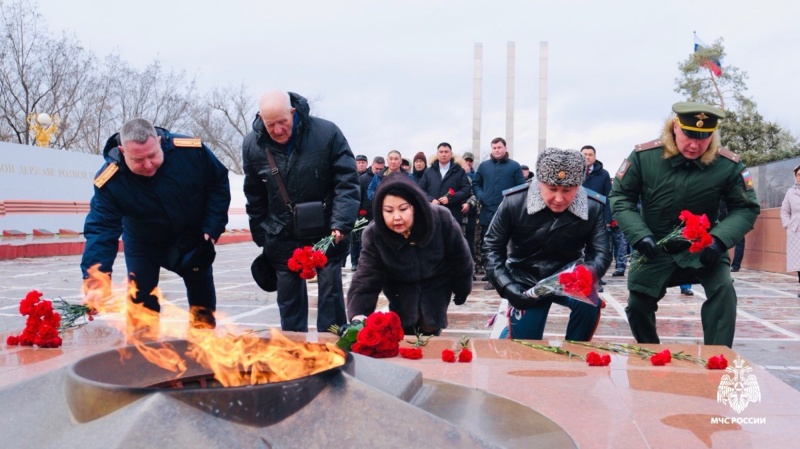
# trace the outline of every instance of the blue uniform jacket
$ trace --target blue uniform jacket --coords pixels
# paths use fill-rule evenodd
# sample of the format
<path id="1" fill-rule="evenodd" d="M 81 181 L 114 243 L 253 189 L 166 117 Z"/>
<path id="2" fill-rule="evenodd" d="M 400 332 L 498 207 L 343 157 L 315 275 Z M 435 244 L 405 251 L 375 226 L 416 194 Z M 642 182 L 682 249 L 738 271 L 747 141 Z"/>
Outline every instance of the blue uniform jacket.
<path id="1" fill-rule="evenodd" d="M 111 273 L 118 249 L 118 241 L 121 234 L 124 241 L 133 241 L 161 248 L 170 248 L 185 231 L 198 228 L 215 240 L 224 232 L 231 198 L 227 170 L 206 146 L 196 147 L 176 147 L 173 142 L 174 137 L 184 137 L 156 127 L 161 140 L 161 147 L 164 152 L 164 162 L 153 177 L 145 177 L 133 174 L 128 168 L 118 148 L 118 133 L 111 137 L 106 144 L 103 152 L 106 162 L 100 170 L 98 176 L 111 164 L 118 164 L 119 170 L 100 187 L 95 186 L 84 228 L 86 243 L 81 264 L 84 278 L 91 266 L 100 263 L 100 271 Z"/>

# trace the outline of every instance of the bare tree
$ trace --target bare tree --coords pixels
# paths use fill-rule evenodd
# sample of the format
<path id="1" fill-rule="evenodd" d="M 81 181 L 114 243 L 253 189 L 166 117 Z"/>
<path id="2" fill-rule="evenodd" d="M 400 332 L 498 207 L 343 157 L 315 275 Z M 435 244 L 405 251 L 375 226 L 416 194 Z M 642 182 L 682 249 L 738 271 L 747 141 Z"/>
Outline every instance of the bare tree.
<path id="1" fill-rule="evenodd" d="M 241 147 L 244 138 L 251 129 L 251 124 L 255 116 L 256 108 L 255 100 L 244 84 L 237 88 L 229 87 L 211 89 L 193 109 L 192 117 L 193 123 L 190 129 L 208 145 L 226 167 L 234 173 L 243 174 Z"/>
<path id="2" fill-rule="evenodd" d="M 73 114 L 88 95 L 86 80 L 94 70 L 94 57 L 83 49 L 74 38 L 65 35 L 58 39 L 52 38 L 44 27 L 43 19 L 34 6 L 26 1 L 18 0 L 8 4 L 0 3 L 0 31 L 2 35 L 0 42 L 0 112 L 2 119 L 0 134 L 20 143 L 30 144 L 33 138 L 28 131 L 28 116 L 35 113 L 60 114 L 61 125 L 55 138 L 58 146 L 68 148 L 80 140 L 81 128 L 79 114 Z"/>

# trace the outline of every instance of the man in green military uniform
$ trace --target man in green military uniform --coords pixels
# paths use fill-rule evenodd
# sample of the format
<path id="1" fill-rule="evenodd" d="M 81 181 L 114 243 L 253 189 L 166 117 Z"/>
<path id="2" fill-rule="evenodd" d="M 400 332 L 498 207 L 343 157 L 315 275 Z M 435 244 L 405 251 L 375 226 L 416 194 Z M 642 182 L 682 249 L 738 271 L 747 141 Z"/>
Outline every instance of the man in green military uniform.
<path id="1" fill-rule="evenodd" d="M 667 287 L 688 283 L 700 283 L 708 296 L 701 309 L 705 344 L 732 346 L 735 328 L 737 298 L 730 273 L 730 261 L 726 250 L 734 245 L 752 228 L 760 211 L 749 172 L 737 155 L 722 147 L 717 129 L 719 121 L 726 116 L 719 108 L 697 103 L 683 102 L 672 105 L 673 114 L 666 122 L 661 138 L 636 147 L 618 170 L 610 197 L 612 212 L 625 236 L 646 262 L 636 270 L 630 270 L 628 278 L 629 297 L 626 312 L 633 335 L 639 343 L 660 343 L 656 328 L 657 303 L 665 295 Z M 680 225 L 679 214 L 684 209 L 696 214 L 706 214 L 712 224 L 710 231 L 714 242 L 699 253 L 690 253 L 688 241 L 679 241 L 661 247 L 656 243 Z M 720 201 L 729 205 L 729 216 L 717 223 Z M 641 199 L 641 213 L 636 207 Z"/>

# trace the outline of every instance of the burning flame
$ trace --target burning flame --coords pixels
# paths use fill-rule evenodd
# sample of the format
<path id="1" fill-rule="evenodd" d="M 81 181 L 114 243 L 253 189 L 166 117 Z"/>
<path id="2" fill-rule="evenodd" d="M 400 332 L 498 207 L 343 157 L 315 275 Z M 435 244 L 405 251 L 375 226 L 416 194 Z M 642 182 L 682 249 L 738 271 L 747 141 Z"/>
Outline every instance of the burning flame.
<path id="1" fill-rule="evenodd" d="M 179 308 L 165 300 L 157 287 L 151 294 L 157 297 L 161 308 L 160 314 L 130 300 L 138 291 L 134 281 L 129 282 L 123 297 L 113 294 L 110 274 L 98 270 L 99 264 L 88 269 L 89 278 L 84 282 L 84 293 L 87 299 L 87 304 L 97 309 L 100 314 L 124 313 L 125 323 L 121 330 L 125 333 L 128 343 L 134 346 L 146 360 L 164 369 L 176 373 L 176 379 L 186 373 L 187 367 L 184 356 L 190 357 L 213 372 L 215 377 L 223 386 L 230 387 L 285 381 L 308 376 L 343 365 L 345 361 L 345 353 L 334 344 L 328 343 L 321 344 L 292 341 L 275 329 L 270 329 L 270 339 L 263 339 L 253 332 L 237 335 L 235 331 L 219 336 L 216 330 L 198 329 L 187 329 L 190 317 L 189 312 Z M 179 355 L 167 341 L 157 347 L 146 344 L 161 339 L 185 338 L 189 343 L 186 355 Z M 128 358 L 121 350 L 121 357 Z M 97 294 L 86 294 L 91 291 Z"/>

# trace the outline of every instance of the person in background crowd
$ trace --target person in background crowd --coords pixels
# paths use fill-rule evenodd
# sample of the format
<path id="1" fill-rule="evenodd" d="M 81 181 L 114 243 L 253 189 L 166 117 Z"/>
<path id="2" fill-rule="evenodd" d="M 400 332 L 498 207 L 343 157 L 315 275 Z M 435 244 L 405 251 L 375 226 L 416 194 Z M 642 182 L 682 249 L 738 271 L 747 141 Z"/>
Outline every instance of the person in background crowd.
<path id="1" fill-rule="evenodd" d="M 525 293 L 541 280 L 557 273 L 570 263 L 579 260 L 599 279 L 608 268 L 611 256 L 604 216 L 604 201 L 589 196 L 582 185 L 585 175 L 584 156 L 577 151 L 548 148 L 538 155 L 536 171 L 537 181 L 513 188 L 507 192 L 486 234 L 483 250 L 487 274 L 501 295 L 513 308 L 509 313 L 509 326 L 500 334 L 501 338 L 541 340 L 551 305 L 555 303 L 571 309 L 565 339 L 588 342 L 592 338 L 600 319 L 601 302 L 594 287 L 590 295 L 596 302 L 596 307 L 566 296 L 548 295 L 534 298 Z"/>
<path id="2" fill-rule="evenodd" d="M 477 217 L 478 211 L 478 203 L 472 188 L 471 195 L 465 204 L 467 205 L 468 209 L 465 215 L 464 226 L 464 236 L 467 241 L 477 274 L 478 265 L 476 259 L 475 245 Z M 474 155 L 470 152 L 465 152 L 462 156 L 461 164 L 472 184 L 474 180 L 476 172 L 473 168 L 474 160 Z"/>
<path id="3" fill-rule="evenodd" d="M 333 325 L 344 325 L 346 320 L 342 283 L 341 259 L 346 257 L 349 247 L 349 235 L 358 217 L 360 198 L 356 162 L 344 134 L 333 122 L 310 115 L 309 102 L 299 94 L 275 91 L 264 93 L 259 102 L 259 110 L 253 122 L 253 131 L 246 136 L 243 143 L 244 191 L 247 200 L 246 207 L 253 239 L 277 273 L 277 301 L 280 312 L 282 331 L 308 332 L 308 298 L 306 281 L 288 268 L 287 264 L 295 249 L 312 245 L 320 239 L 302 240 L 296 235 L 292 208 L 284 199 L 275 174 L 279 174 L 291 204 L 318 202 L 323 208 L 324 219 L 335 244 L 325 252 L 329 263 L 317 271 L 318 285 L 317 330 L 323 332 Z M 273 168 L 266 151 L 271 153 L 275 163 Z"/>
<path id="4" fill-rule="evenodd" d="M 359 268 L 352 280 L 348 293 L 347 310 L 352 324 L 375 311 L 381 290 L 389 301 L 389 309 L 398 314 L 405 333 L 413 336 L 417 332 L 428 335 L 439 335 L 442 329 L 447 327 L 447 311 L 451 298 L 456 305 L 463 305 L 472 289 L 472 261 L 459 225 L 446 208 L 429 203 L 423 191 L 407 175 L 395 173 L 385 177 L 379 186 L 373 201 L 375 219 L 363 232 L 363 247 Z"/>
<path id="5" fill-rule="evenodd" d="M 411 172 L 411 165 L 408 159 L 403 158 L 401 162 L 401 166 L 405 172 L 410 174 Z"/>
<path id="6" fill-rule="evenodd" d="M 401 164 L 403 159 L 399 151 L 395 150 L 391 150 L 388 154 L 387 159 L 387 167 L 381 172 L 377 173 L 372 179 L 368 187 L 368 198 L 371 202 L 374 197 L 375 192 L 383 177 L 389 174 L 400 172 L 405 174 L 410 177 L 411 176 L 407 171 L 402 168 Z"/>
<path id="7" fill-rule="evenodd" d="M 417 184 L 421 182 L 423 175 L 426 171 L 427 163 L 424 153 L 420 151 L 414 156 L 413 163 L 413 168 L 412 177 Z"/>
<path id="8" fill-rule="evenodd" d="M 589 195 L 594 195 L 598 194 L 602 196 L 602 199 L 606 204 L 604 211 L 604 216 L 607 232 L 611 233 L 610 227 L 612 220 L 611 211 L 607 201 L 607 198 L 611 190 L 610 174 L 603 168 L 603 163 L 596 159 L 596 151 L 594 147 L 590 145 L 584 145 L 581 149 L 581 153 L 584 155 L 586 163 L 586 176 L 582 186 L 589 190 Z M 599 291 L 603 292 L 604 281 L 600 279 L 600 284 Z"/>
<path id="9" fill-rule="evenodd" d="M 530 171 L 528 166 L 526 165 L 521 165 L 521 169 L 523 177 L 526 181 L 532 180 L 534 178 L 534 174 Z"/>
<path id="10" fill-rule="evenodd" d="M 486 232 L 493 217 L 503 199 L 503 191 L 512 187 L 525 183 L 520 166 L 516 161 L 510 159 L 507 151 L 505 139 L 498 137 L 491 140 L 491 155 L 489 159 L 482 162 L 477 169 L 473 182 L 473 191 L 481 207 L 479 222 L 481 226 L 480 239 L 482 248 Z M 483 288 L 488 291 L 493 289 L 493 285 L 488 284 Z M 481 279 L 489 282 L 489 277 L 485 276 Z"/>
<path id="11" fill-rule="evenodd" d="M 360 194 L 360 200 L 359 217 L 363 217 L 370 221 L 373 219 L 372 204 L 368 197 L 368 187 L 373 177 L 384 169 L 385 162 L 383 157 L 378 156 L 373 159 L 372 166 L 359 176 Z M 351 267 L 351 271 L 356 271 L 358 265 L 361 249 L 361 232 L 355 232 L 352 236 L 352 241 L 350 251 Z"/>
<path id="12" fill-rule="evenodd" d="M 225 229 L 231 197 L 227 170 L 199 139 L 173 134 L 166 129 L 156 128 L 146 119 L 136 118 L 125 123 L 119 132 L 108 139 L 102 153 L 106 162 L 94 180 L 94 191 L 84 228 L 86 242 L 80 266 L 83 274 L 85 300 L 90 306 L 110 296 L 110 278 L 121 235 L 129 281 L 137 286 L 129 291 L 129 300 L 154 313 L 139 317 L 127 316 L 131 332 L 142 332 L 142 337 L 158 339 L 157 315 L 160 310 L 158 299 L 153 293 L 158 285 L 160 267 L 178 273 L 185 285 L 190 309 L 190 324 L 192 328 L 215 328 L 216 297 L 212 266 L 215 256 L 214 245 Z M 98 272 L 107 274 L 107 281 L 90 275 L 90 268 L 98 264 Z"/>
<path id="13" fill-rule="evenodd" d="M 702 306 L 701 313 L 705 344 L 732 346 L 735 332 L 737 298 L 731 276 L 727 249 L 734 245 L 753 227 L 760 210 L 750 173 L 735 154 L 721 146 L 717 127 L 726 114 L 717 107 L 691 102 L 673 104 L 673 114 L 667 119 L 660 139 L 636 146 L 618 170 L 610 198 L 612 211 L 627 239 L 645 260 L 642 266 L 628 275 L 629 298 L 626 312 L 633 335 L 639 343 L 659 343 L 655 313 L 667 287 L 689 283 L 701 283 L 707 297 Z M 688 241 L 677 240 L 660 248 L 656 243 L 681 224 L 679 216 L 684 209 L 695 215 L 705 214 L 712 225 L 710 233 L 714 241 L 697 253 L 690 253 Z M 730 212 L 725 219 L 718 221 L 719 203 L 724 200 Z M 637 210 L 636 203 L 641 198 L 641 214 Z"/>
<path id="14" fill-rule="evenodd" d="M 620 229 L 616 220 L 612 215 L 612 220 L 609 228 L 611 233 L 612 253 L 615 263 L 615 270 L 612 274 L 612 277 L 620 277 L 624 276 L 627 265 L 627 258 L 629 250 L 629 246 L 622 231 Z M 614 180 L 612 177 L 611 182 L 613 187 Z"/>
<path id="15" fill-rule="evenodd" d="M 355 157 L 357 169 L 357 172 L 359 176 L 364 173 L 368 170 L 368 158 L 364 155 L 359 154 Z"/>
<path id="16" fill-rule="evenodd" d="M 786 271 L 796 271 L 798 274 L 798 280 L 800 283 L 800 164 L 793 169 L 795 184 L 787 190 L 786 194 L 782 202 L 780 213 L 782 225 L 786 231 Z M 800 292 L 798 296 L 800 299 Z"/>
<path id="17" fill-rule="evenodd" d="M 461 223 L 463 216 L 462 212 L 464 203 L 468 200 L 471 194 L 471 182 L 463 168 L 455 162 L 450 144 L 442 141 L 437 148 L 437 160 L 432 163 L 429 170 L 425 172 L 419 186 L 426 194 L 428 199 L 432 204 L 445 206 L 452 214 L 457 223 Z"/>

